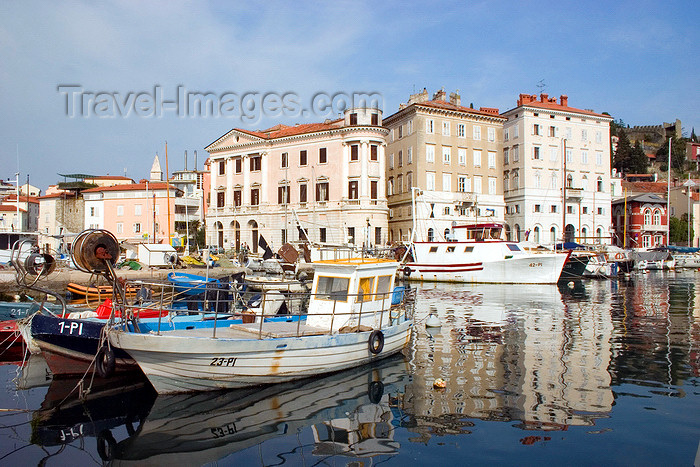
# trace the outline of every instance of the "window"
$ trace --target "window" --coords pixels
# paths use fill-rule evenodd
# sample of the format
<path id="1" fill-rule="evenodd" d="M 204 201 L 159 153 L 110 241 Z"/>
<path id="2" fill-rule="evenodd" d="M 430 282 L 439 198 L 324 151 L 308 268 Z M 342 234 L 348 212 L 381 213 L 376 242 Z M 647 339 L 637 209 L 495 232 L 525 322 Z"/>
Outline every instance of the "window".
<path id="1" fill-rule="evenodd" d="M 493 128 L 489 127 L 488 129 L 487 127 L 487 138 L 489 142 L 494 142 L 495 140 L 495 128 Z"/>
<path id="2" fill-rule="evenodd" d="M 465 148 L 458 148 L 458 161 L 459 165 L 465 166 L 466 164 L 467 152 Z"/>
<path id="3" fill-rule="evenodd" d="M 567 148 L 566 151 L 566 161 L 567 163 L 571 163 L 572 161 L 572 149 Z"/>
<path id="4" fill-rule="evenodd" d="M 348 293 L 349 283 L 349 278 L 319 276 L 317 287 L 318 298 L 328 300 L 346 302 Z"/>
<path id="5" fill-rule="evenodd" d="M 402 138 L 403 136 L 403 125 L 399 125 L 398 129 L 397 127 L 398 133 L 398 139 Z"/>
<path id="6" fill-rule="evenodd" d="M 537 213 L 541 212 L 541 205 L 539 204 L 535 204 L 534 207 L 533 212 Z"/>
<path id="7" fill-rule="evenodd" d="M 586 140 L 587 142 L 587 131 L 586 129 L 582 129 L 581 132 L 581 140 L 585 142 Z"/>
<path id="8" fill-rule="evenodd" d="M 239 157 L 234 159 L 235 173 L 240 174 L 242 171 L 242 158 Z"/>
<path id="9" fill-rule="evenodd" d="M 260 197 L 260 193 L 258 188 L 255 188 L 251 189 L 251 205 L 255 206 L 259 205 Z"/>
<path id="10" fill-rule="evenodd" d="M 429 228 L 427 233 L 428 235 L 428 242 L 433 242 L 434 240 L 434 230 L 433 228 Z M 436 247 L 431 247 L 431 248 L 430 252 L 434 252 L 432 250 L 432 248 L 438 248 Z"/>
<path id="11" fill-rule="evenodd" d="M 324 164 L 322 163 L 327 163 L 327 148 L 324 147 L 319 149 L 319 163 Z"/>
<path id="12" fill-rule="evenodd" d="M 481 150 L 473 150 L 473 166 L 476 167 L 481 167 Z"/>
<path id="13" fill-rule="evenodd" d="M 540 159 L 540 148 L 539 146 L 535 146 L 534 148 L 533 146 L 533 159 L 538 160 Z"/>
<path id="14" fill-rule="evenodd" d="M 300 152 L 299 161 L 299 165 L 302 166 L 306 166 L 307 164 L 307 150 L 301 150 Z"/>
<path id="15" fill-rule="evenodd" d="M 550 230 L 550 241 L 552 244 L 556 243 L 557 238 L 556 233 L 556 228 L 554 227 L 553 226 Z"/>
<path id="16" fill-rule="evenodd" d="M 490 151 L 488 153 L 488 168 L 496 169 L 496 152 Z"/>
<path id="17" fill-rule="evenodd" d="M 514 189 L 518 189 L 519 187 L 519 174 L 516 170 L 513 174 L 513 181 L 512 188 Z"/>
<path id="18" fill-rule="evenodd" d="M 218 166 L 218 171 L 219 175 L 224 175 L 225 173 L 225 160 L 220 160 Z"/>
<path id="19" fill-rule="evenodd" d="M 299 185 L 299 202 L 302 203 L 306 203 L 307 201 L 307 184 L 304 183 Z"/>
<path id="20" fill-rule="evenodd" d="M 347 228 L 348 236 L 348 243 L 353 244 L 355 243 L 355 228 L 353 227 L 349 227 Z"/>
<path id="21" fill-rule="evenodd" d="M 519 161 L 519 145 L 518 147 L 517 145 L 513 147 L 513 154 L 512 154 L 514 163 Z"/>
<path id="22" fill-rule="evenodd" d="M 602 166 L 603 155 L 602 152 L 598 151 L 596 153 L 596 166 Z"/>
<path id="23" fill-rule="evenodd" d="M 134 206 L 135 216 L 141 216 L 142 214 L 142 205 L 140 204 L 138 204 Z"/>
<path id="24" fill-rule="evenodd" d="M 467 137 L 466 136 L 466 125 L 462 123 L 461 123 L 457 125 L 457 129 L 458 137 L 463 138 Z"/>
<path id="25" fill-rule="evenodd" d="M 444 147 L 443 145 L 443 163 L 446 164 L 450 164 L 451 162 L 451 148 L 449 147 Z"/>
<path id="26" fill-rule="evenodd" d="M 433 119 L 427 119 L 426 122 L 426 133 L 431 134 L 435 133 L 434 132 L 434 123 Z"/>
<path id="27" fill-rule="evenodd" d="M 573 178 L 572 174 L 567 174 L 566 181 L 566 187 L 568 188 L 572 188 L 573 186 Z"/>
<path id="28" fill-rule="evenodd" d="M 406 175 L 406 181 L 407 191 L 411 192 L 410 191 L 413 185 L 413 174 L 412 172 L 408 172 Z"/>
<path id="29" fill-rule="evenodd" d="M 461 192 L 470 192 L 471 190 L 471 185 L 470 180 L 467 176 L 461 175 L 459 176 L 458 177 L 458 191 Z"/>
<path id="30" fill-rule="evenodd" d="M 435 190 L 435 173 L 433 172 L 426 172 L 426 189 L 429 190 Z"/>
<path id="31" fill-rule="evenodd" d="M 278 204 L 288 204 L 290 200 L 290 187 L 288 186 L 279 186 L 278 189 Z"/>
<path id="32" fill-rule="evenodd" d="M 282 154 L 281 152 L 281 163 L 280 167 L 283 168 L 287 168 L 288 166 L 288 154 L 287 152 L 283 152 Z"/>
<path id="33" fill-rule="evenodd" d="M 122 222 L 118 222 L 116 225 L 117 234 L 118 233 L 123 233 L 123 224 Z"/>
<path id="34" fill-rule="evenodd" d="M 581 163 L 584 164 L 588 164 L 588 151 L 584 150 L 582 150 L 581 155 Z"/>
<path id="35" fill-rule="evenodd" d="M 403 165 L 403 154 L 402 150 L 399 150 L 398 155 L 398 167 L 402 167 Z"/>
<path id="36" fill-rule="evenodd" d="M 353 180 L 348 182 L 348 198 L 354 200 L 359 199 L 358 185 L 358 181 L 357 180 Z"/>
<path id="37" fill-rule="evenodd" d="M 556 135 L 556 127 L 554 126 L 550 126 L 549 129 L 549 136 L 551 137 L 555 137 Z"/>
<path id="38" fill-rule="evenodd" d="M 583 206 L 582 209 L 582 214 L 588 214 L 588 208 L 587 206 Z M 584 236 L 585 238 L 585 235 Z"/>
<path id="39" fill-rule="evenodd" d="M 598 176 L 597 181 L 597 192 L 603 192 L 603 182 L 602 177 Z"/>
<path id="40" fill-rule="evenodd" d="M 350 125 L 357 125 L 358 123 L 358 117 L 357 113 L 351 113 L 350 116 Z"/>
<path id="41" fill-rule="evenodd" d="M 394 155 L 392 152 L 389 156 L 389 169 L 393 169 L 394 167 Z"/>
<path id="42" fill-rule="evenodd" d="M 534 243 L 540 244 L 540 237 L 541 233 L 539 225 L 534 228 Z"/>
<path id="43" fill-rule="evenodd" d="M 504 173 L 503 182 L 503 187 L 504 191 L 508 191 L 509 189 L 509 174 L 507 171 Z"/>
<path id="44" fill-rule="evenodd" d="M 412 134 L 413 132 L 413 120 L 409 120 L 407 124 L 407 134 Z"/>
<path id="45" fill-rule="evenodd" d="M 534 124 L 533 127 L 533 135 L 541 135 L 540 130 L 540 125 L 538 124 Z"/>
<path id="46" fill-rule="evenodd" d="M 90 207 L 90 216 L 94 217 L 95 215 L 95 211 L 96 213 L 95 207 Z"/>
<path id="47" fill-rule="evenodd" d="M 550 213 L 557 213 L 557 205 L 550 205 Z"/>
<path id="48" fill-rule="evenodd" d="M 403 176 L 401 175 L 400 174 L 397 178 L 396 193 L 398 194 L 403 192 Z"/>
<path id="49" fill-rule="evenodd" d="M 496 194 L 497 187 L 496 178 L 494 177 L 489 177 L 488 180 L 488 193 L 491 194 Z"/>
<path id="50" fill-rule="evenodd" d="M 481 140 L 481 127 L 475 125 L 473 128 L 473 139 L 476 140 Z"/>
<path id="51" fill-rule="evenodd" d="M 376 145 L 370 145 L 370 160 L 373 161 L 377 161 L 378 159 L 378 146 Z"/>
<path id="52" fill-rule="evenodd" d="M 377 200 L 378 194 L 378 181 L 374 180 L 370 181 L 370 198 L 373 200 Z"/>
<path id="53" fill-rule="evenodd" d="M 519 136 L 519 125 L 516 124 L 513 128 L 513 138 L 518 138 Z M 517 119 L 517 116 L 516 117 Z"/>
<path id="54" fill-rule="evenodd" d="M 239 188 L 238 190 L 234 190 L 233 194 L 234 198 L 234 206 L 237 207 L 242 205 L 242 192 Z"/>
<path id="55" fill-rule="evenodd" d="M 539 171 L 536 171 L 534 174 L 534 187 L 536 188 L 540 188 L 541 186 L 541 175 Z"/>
<path id="56" fill-rule="evenodd" d="M 329 200 L 328 182 L 318 182 L 316 185 L 316 202 L 324 202 Z"/>
<path id="57" fill-rule="evenodd" d="M 650 209 L 648 208 L 644 210 L 644 224 L 647 225 L 651 225 L 652 223 L 652 213 Z"/>
<path id="58" fill-rule="evenodd" d="M 450 192 L 451 190 L 451 174 L 447 173 L 443 173 L 442 178 L 442 191 L 446 192 Z"/>
<path id="59" fill-rule="evenodd" d="M 140 233 L 141 231 L 141 224 L 139 223 L 134 223 L 133 226 L 133 232 L 136 233 Z"/>
<path id="60" fill-rule="evenodd" d="M 320 228 L 319 231 L 319 238 L 320 242 L 324 243 L 327 241 L 326 236 L 326 228 Z"/>
<path id="61" fill-rule="evenodd" d="M 508 141 L 509 139 L 509 129 L 507 128 L 505 129 L 504 130 L 504 141 Z"/>
<path id="62" fill-rule="evenodd" d="M 122 205 L 118 205 L 117 208 L 117 216 L 123 216 L 124 214 L 124 206 Z"/>
<path id="63" fill-rule="evenodd" d="M 359 145 L 355 144 L 356 145 L 351 145 L 351 151 L 350 160 L 353 161 L 358 161 L 359 159 Z"/>
<path id="64" fill-rule="evenodd" d="M 442 128 L 442 134 L 445 136 L 449 136 L 450 134 L 450 122 L 446 121 L 443 121 Z"/>
<path id="65" fill-rule="evenodd" d="M 435 159 L 435 146 L 433 145 L 426 145 L 426 162 L 432 163 Z"/>
<path id="66" fill-rule="evenodd" d="M 566 130 L 566 139 L 571 140 L 572 138 L 572 129 L 571 127 L 567 127 Z M 568 121 L 568 118 L 567 119 Z"/>
<path id="67" fill-rule="evenodd" d="M 391 177 L 388 179 L 387 186 L 387 196 L 390 196 L 394 194 L 394 181 L 393 177 Z"/>
<path id="68" fill-rule="evenodd" d="M 600 131 L 596 131 L 596 134 L 595 139 L 596 143 L 601 143 L 602 141 L 602 132 Z"/>
<path id="69" fill-rule="evenodd" d="M 260 171 L 261 169 L 261 163 L 262 157 L 258 155 L 256 156 L 252 156 L 250 159 L 250 171 Z"/>
<path id="70" fill-rule="evenodd" d="M 407 164 L 412 164 L 413 160 L 412 147 L 410 147 L 408 148 L 407 157 Z"/>
<path id="71" fill-rule="evenodd" d="M 557 147 L 550 147 L 550 161 L 552 162 L 556 162 L 558 158 L 558 154 Z"/>
<path id="72" fill-rule="evenodd" d="M 567 213 L 569 214 L 573 214 L 574 212 L 573 206 L 571 205 L 567 205 Z"/>
<path id="73" fill-rule="evenodd" d="M 504 150 L 504 165 L 508 165 L 509 163 L 509 150 L 510 149 L 506 148 Z"/>
<path id="74" fill-rule="evenodd" d="M 657 209 L 655 211 L 654 209 L 653 220 L 653 224 L 656 225 L 661 225 L 661 211 Z"/>
<path id="75" fill-rule="evenodd" d="M 478 176 L 474 176 L 474 192 L 478 194 L 482 194 L 482 177 Z"/>
<path id="76" fill-rule="evenodd" d="M 217 192 L 217 207 L 219 207 L 220 208 L 225 206 L 225 193 L 224 191 L 221 191 Z"/>
<path id="77" fill-rule="evenodd" d="M 550 180 L 550 188 L 555 189 L 557 188 L 558 184 L 558 173 L 554 172 L 552 172 Z"/>

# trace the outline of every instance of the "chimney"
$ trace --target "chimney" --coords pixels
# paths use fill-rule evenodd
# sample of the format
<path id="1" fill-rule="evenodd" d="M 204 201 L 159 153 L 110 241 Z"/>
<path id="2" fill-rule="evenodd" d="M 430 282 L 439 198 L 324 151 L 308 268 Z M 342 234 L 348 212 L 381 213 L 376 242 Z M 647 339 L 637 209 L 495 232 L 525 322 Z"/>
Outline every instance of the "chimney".
<path id="1" fill-rule="evenodd" d="M 446 93 L 443 89 L 438 90 L 433 96 L 433 100 L 438 101 L 446 101 Z"/>
<path id="2" fill-rule="evenodd" d="M 461 98 L 458 92 L 451 92 L 449 96 L 449 101 L 451 104 L 458 105 L 458 106 L 461 105 Z"/>
<path id="3" fill-rule="evenodd" d="M 540 96 L 540 102 L 544 103 L 548 101 L 548 94 L 544 93 L 541 93 Z"/>
<path id="4" fill-rule="evenodd" d="M 521 93 L 517 102 L 517 106 L 526 105 L 534 101 L 536 101 L 537 97 L 536 95 L 533 95 Z"/>
<path id="5" fill-rule="evenodd" d="M 561 95 L 560 98 L 560 105 L 566 107 L 568 107 L 568 96 L 566 95 Z"/>

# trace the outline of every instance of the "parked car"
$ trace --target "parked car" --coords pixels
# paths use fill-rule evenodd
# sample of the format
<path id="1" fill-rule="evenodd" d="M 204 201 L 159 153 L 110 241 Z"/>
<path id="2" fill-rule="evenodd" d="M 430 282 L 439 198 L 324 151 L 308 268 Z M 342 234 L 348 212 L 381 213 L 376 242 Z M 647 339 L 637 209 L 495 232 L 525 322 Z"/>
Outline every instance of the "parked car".
<path id="1" fill-rule="evenodd" d="M 209 250 L 210 254 L 217 255 L 222 255 L 226 252 L 224 247 L 219 247 L 212 245 L 205 248 Z M 203 249 L 198 253 L 203 254 Z"/>

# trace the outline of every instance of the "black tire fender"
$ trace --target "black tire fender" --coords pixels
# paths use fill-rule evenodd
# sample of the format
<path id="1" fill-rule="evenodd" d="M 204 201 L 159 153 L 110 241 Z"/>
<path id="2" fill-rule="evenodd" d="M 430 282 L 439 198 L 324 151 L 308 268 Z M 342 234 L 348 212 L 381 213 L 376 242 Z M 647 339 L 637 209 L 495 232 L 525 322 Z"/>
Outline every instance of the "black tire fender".
<path id="1" fill-rule="evenodd" d="M 115 439 L 110 430 L 106 429 L 100 432 L 97 437 L 97 451 L 99 455 L 102 460 L 109 461 L 113 459 L 115 449 L 117 444 Z"/>
<path id="2" fill-rule="evenodd" d="M 368 346 L 370 353 L 375 354 L 379 354 L 383 350 L 384 344 L 384 336 L 381 330 L 373 330 L 370 334 L 368 340 Z"/>
<path id="3" fill-rule="evenodd" d="M 370 402 L 374 404 L 379 404 L 383 395 L 384 391 L 384 384 L 380 381 L 371 381 L 368 386 L 368 394 Z"/>
<path id="4" fill-rule="evenodd" d="M 115 358 L 114 351 L 106 346 L 102 346 L 98 351 L 95 358 L 95 368 L 98 375 L 103 378 L 107 378 L 111 376 L 114 372 L 116 363 Z"/>

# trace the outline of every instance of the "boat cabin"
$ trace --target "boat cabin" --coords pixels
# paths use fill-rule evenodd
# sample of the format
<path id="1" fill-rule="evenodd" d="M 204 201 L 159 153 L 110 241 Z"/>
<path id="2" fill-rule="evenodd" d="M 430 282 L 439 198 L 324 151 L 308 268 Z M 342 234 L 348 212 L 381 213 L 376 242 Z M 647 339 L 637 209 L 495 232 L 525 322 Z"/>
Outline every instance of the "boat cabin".
<path id="1" fill-rule="evenodd" d="M 333 333 L 345 327 L 364 326 L 376 329 L 389 324 L 389 310 L 391 306 L 393 286 L 398 265 L 394 260 L 371 258 L 350 258 L 314 262 L 314 278 L 311 298 L 308 311 L 307 325 L 328 329 Z"/>
<path id="2" fill-rule="evenodd" d="M 447 239 L 451 241 L 463 241 L 467 240 L 476 241 L 498 241 L 502 240 L 503 224 L 495 223 L 486 223 L 482 224 L 454 225 L 452 229 L 454 233 L 453 237 Z"/>

